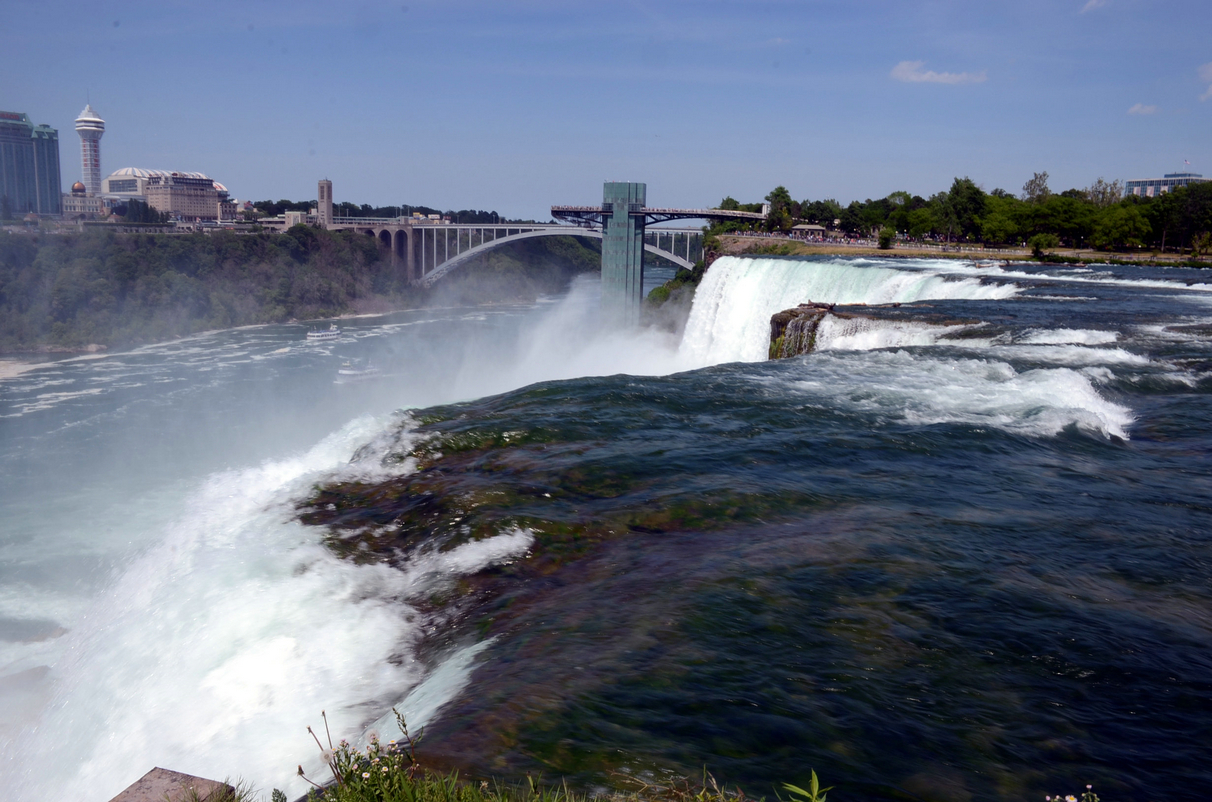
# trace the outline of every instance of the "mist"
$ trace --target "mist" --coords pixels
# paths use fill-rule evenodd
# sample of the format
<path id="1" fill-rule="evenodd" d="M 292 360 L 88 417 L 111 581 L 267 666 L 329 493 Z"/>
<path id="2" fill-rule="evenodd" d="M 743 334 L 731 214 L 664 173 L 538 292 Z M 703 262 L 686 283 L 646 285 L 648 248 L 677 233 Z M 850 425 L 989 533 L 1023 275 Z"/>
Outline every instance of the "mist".
<path id="1" fill-rule="evenodd" d="M 350 461 L 359 447 L 398 429 L 407 410 L 474 399 L 538 382 L 594 375 L 667 373 L 690 367 L 678 353 L 679 335 L 655 328 L 618 332 L 600 318 L 600 278 L 589 273 L 576 278 L 567 294 L 530 303 L 429 308 L 341 321 L 346 334 L 336 342 L 308 343 L 305 325 L 270 325 L 215 332 L 113 354 L 53 362 L 6 380 L 0 458 L 7 480 L 0 494 L 0 662 L 9 668 L 0 683 L 0 782 L 12 799 L 109 798 L 155 764 L 208 777 L 240 776 L 296 794 L 306 789 L 290 770 L 311 756 L 305 730 L 324 708 L 340 737 L 355 738 L 393 706 L 403 704 L 418 727 L 463 685 L 470 669 L 470 644 L 422 662 L 415 652 L 424 621 L 408 602 L 460 572 L 472 572 L 525 546 L 513 532 L 476 544 L 454 564 L 421 564 L 412 573 L 338 560 L 293 519 L 293 503 L 320 479 L 372 469 Z M 339 385 L 335 369 L 348 359 L 376 365 L 382 373 L 373 381 Z"/>

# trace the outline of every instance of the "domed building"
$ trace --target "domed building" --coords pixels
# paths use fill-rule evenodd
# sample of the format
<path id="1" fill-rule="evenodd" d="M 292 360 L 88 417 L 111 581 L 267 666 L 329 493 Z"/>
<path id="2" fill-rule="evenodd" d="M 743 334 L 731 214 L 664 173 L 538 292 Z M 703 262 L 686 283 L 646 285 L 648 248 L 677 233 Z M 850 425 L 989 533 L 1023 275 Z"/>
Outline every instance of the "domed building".
<path id="1" fill-rule="evenodd" d="M 102 183 L 102 194 L 113 200 L 140 200 L 160 212 L 166 212 L 176 219 L 187 220 L 217 220 L 220 216 L 221 205 L 228 202 L 228 189 L 201 172 L 153 170 L 127 167 L 110 174 Z"/>
<path id="2" fill-rule="evenodd" d="M 86 186 L 83 182 L 77 181 L 72 185 L 70 193 L 63 194 L 61 201 L 63 218 L 69 220 L 89 220 L 102 219 L 110 213 L 103 197 L 89 194 Z"/>

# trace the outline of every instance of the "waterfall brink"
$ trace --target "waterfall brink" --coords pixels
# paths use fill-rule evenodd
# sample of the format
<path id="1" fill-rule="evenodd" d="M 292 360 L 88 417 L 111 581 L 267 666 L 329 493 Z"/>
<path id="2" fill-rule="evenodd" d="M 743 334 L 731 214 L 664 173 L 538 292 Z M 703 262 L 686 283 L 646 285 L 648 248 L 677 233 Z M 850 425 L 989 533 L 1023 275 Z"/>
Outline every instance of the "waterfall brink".
<path id="1" fill-rule="evenodd" d="M 876 266 L 864 260 L 834 259 L 822 260 L 722 257 L 712 265 L 698 288 L 681 345 L 681 355 L 690 365 L 701 366 L 739 361 L 760 361 L 767 358 L 771 315 L 803 303 L 856 304 L 906 303 L 929 299 L 995 299 L 1008 297 L 1018 292 L 1016 285 L 986 283 L 977 278 L 948 278 L 927 263 L 906 262 L 905 269 Z"/>

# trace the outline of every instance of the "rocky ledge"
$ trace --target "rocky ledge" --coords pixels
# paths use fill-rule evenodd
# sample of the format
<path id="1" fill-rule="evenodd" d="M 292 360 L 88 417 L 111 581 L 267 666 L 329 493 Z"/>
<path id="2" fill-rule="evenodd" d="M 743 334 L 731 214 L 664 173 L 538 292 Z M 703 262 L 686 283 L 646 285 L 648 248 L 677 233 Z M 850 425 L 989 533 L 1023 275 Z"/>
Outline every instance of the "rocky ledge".
<path id="1" fill-rule="evenodd" d="M 820 325 L 827 315 L 843 320 L 859 321 L 868 320 L 874 323 L 908 323 L 950 329 L 942 337 L 950 339 L 959 339 L 971 335 L 975 327 L 982 325 L 982 321 L 975 319 L 963 319 L 934 310 L 930 303 L 867 305 L 839 305 L 809 302 L 774 314 L 771 318 L 771 329 L 768 359 L 782 359 L 813 352 L 817 345 L 817 334 Z"/>

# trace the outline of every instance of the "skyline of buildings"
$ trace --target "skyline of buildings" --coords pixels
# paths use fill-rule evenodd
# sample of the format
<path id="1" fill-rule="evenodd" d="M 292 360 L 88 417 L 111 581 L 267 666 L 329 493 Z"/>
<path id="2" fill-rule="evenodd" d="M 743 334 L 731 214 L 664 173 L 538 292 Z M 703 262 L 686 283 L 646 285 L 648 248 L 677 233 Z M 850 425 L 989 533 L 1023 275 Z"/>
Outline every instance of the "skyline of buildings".
<path id="1" fill-rule="evenodd" d="M 0 196 L 12 214 L 32 212 L 49 216 L 100 218 L 109 214 L 115 207 L 134 199 L 181 220 L 219 220 L 235 218 L 237 206 L 224 185 L 199 172 L 122 168 L 103 178 L 100 141 L 106 131 L 106 123 L 88 102 L 73 124 L 81 142 L 81 177 L 68 192 L 54 191 L 62 185 L 58 148 L 58 130 L 45 124 L 35 126 L 26 113 L 0 111 Z M 1162 177 L 1124 180 L 1123 196 L 1156 197 L 1178 187 L 1208 181 L 1198 172 L 1165 173 Z M 331 182 L 324 180 L 318 187 L 318 205 L 331 219 Z"/>

